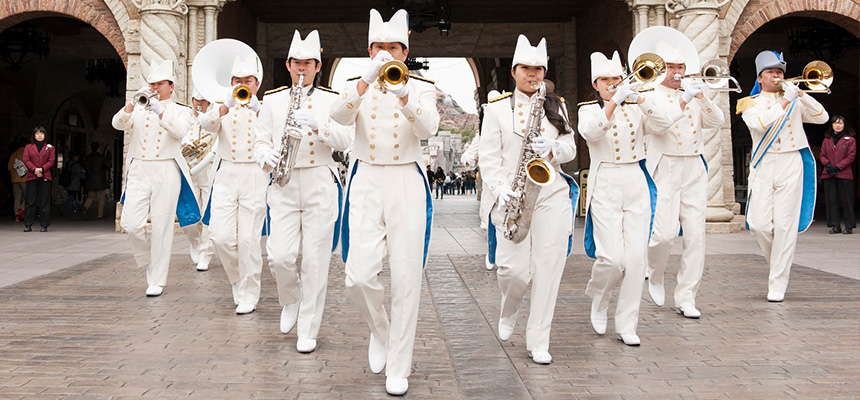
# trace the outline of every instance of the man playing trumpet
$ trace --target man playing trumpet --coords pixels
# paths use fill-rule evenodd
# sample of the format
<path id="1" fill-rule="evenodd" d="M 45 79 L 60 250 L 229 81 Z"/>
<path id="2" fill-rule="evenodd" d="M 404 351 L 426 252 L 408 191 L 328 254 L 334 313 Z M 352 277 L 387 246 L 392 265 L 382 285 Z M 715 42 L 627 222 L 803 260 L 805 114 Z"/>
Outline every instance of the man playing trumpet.
<path id="1" fill-rule="evenodd" d="M 275 180 L 268 188 L 267 198 L 272 223 L 267 245 L 269 267 L 277 282 L 278 293 L 281 307 L 280 331 L 289 333 L 298 320 L 296 349 L 303 354 L 315 351 L 325 301 L 328 275 L 332 252 L 336 246 L 342 194 L 335 162 L 332 157 L 332 149 L 343 151 L 351 144 L 352 136 L 349 129 L 330 120 L 330 106 L 338 97 L 336 92 L 312 85 L 322 66 L 318 31 L 314 30 L 303 41 L 296 30 L 289 51 L 286 66 L 294 83 L 293 87 L 284 87 L 267 92 L 264 97 L 264 104 L 255 128 L 254 154 L 256 160 L 265 171 L 275 171 L 288 150 L 297 151 L 288 182 L 282 186 Z M 283 149 L 291 144 L 283 137 L 292 133 L 298 134 L 300 142 L 297 149 Z M 295 265 L 301 244 L 302 257 L 301 270 Z M 295 120 L 295 126 L 287 126 L 288 120 Z"/>
<path id="2" fill-rule="evenodd" d="M 798 232 L 806 231 L 812 221 L 816 192 L 816 166 L 803 127 L 803 123 L 823 124 L 829 121 L 829 115 L 822 105 L 810 96 L 804 94 L 795 84 L 784 80 L 786 65 L 781 52 L 763 51 L 756 56 L 757 81 L 751 96 L 738 100 L 737 113 L 741 115 L 749 130 L 753 141 L 748 188 L 746 219 L 747 226 L 755 238 L 770 267 L 767 299 L 771 302 L 783 302 L 789 279 L 790 268 L 793 260 Z"/>

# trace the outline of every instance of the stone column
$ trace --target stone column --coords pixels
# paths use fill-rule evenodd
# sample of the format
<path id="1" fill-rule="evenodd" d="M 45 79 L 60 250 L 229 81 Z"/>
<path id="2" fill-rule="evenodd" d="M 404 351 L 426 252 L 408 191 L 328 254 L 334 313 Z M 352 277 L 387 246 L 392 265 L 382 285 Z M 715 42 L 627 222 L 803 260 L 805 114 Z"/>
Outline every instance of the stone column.
<path id="1" fill-rule="evenodd" d="M 726 122 L 722 128 L 714 130 L 705 130 L 705 158 L 708 164 L 708 195 L 707 222 L 712 223 L 730 222 L 734 218 L 734 214 L 726 203 L 725 190 L 730 191 L 733 199 L 733 190 L 732 179 L 727 180 L 730 184 L 726 187 L 724 175 L 732 176 L 731 131 L 730 122 L 729 98 L 726 92 L 705 92 L 726 114 Z M 668 0 L 665 7 L 668 12 L 675 15 L 679 20 L 677 29 L 690 38 L 699 53 L 702 62 L 718 57 L 719 39 L 719 9 L 730 1 L 728 0 Z"/>
<path id="2" fill-rule="evenodd" d="M 199 15 L 199 7 L 190 5 L 188 15 L 188 58 L 185 66 L 189 78 L 187 84 L 188 93 L 193 94 L 193 81 L 191 78 L 191 72 L 192 62 L 199 48 L 198 26 L 200 26 Z M 191 100 L 189 96 L 189 105 Z"/>
<path id="3" fill-rule="evenodd" d="M 208 43 L 217 39 L 217 22 L 216 13 L 217 9 L 215 5 L 204 6 L 205 22 L 205 34 L 204 45 Z"/>
<path id="4" fill-rule="evenodd" d="M 181 67 L 185 64 L 187 53 L 185 31 L 185 16 L 188 10 L 185 0 L 132 0 L 133 4 L 138 7 L 141 20 L 140 35 L 141 67 L 145 74 L 148 70 L 148 65 L 153 61 L 174 60 L 177 64 L 175 90 L 173 97 L 176 101 L 186 101 L 186 69 Z"/>

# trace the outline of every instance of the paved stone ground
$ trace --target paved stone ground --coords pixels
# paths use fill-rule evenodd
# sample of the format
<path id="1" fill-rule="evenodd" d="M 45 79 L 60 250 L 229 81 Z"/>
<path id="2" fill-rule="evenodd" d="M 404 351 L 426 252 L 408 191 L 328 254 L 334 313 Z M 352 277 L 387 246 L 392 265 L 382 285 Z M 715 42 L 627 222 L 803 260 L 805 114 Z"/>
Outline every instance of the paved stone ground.
<path id="1" fill-rule="evenodd" d="M 499 294 L 494 273 L 483 269 L 483 236 L 475 217 L 476 202 L 470 198 L 451 196 L 436 202 L 435 228 L 424 282 L 409 399 L 817 399 L 860 398 L 860 320 L 858 266 L 844 260 L 857 260 L 857 239 L 811 232 L 800 236 L 817 248 L 798 247 L 798 259 L 815 260 L 840 275 L 795 264 L 785 303 L 766 303 L 766 267 L 749 236 L 708 236 L 707 267 L 698 299 L 703 318 L 691 321 L 675 315 L 670 299 L 662 309 L 643 299 L 638 332 L 644 344 L 637 349 L 615 341 L 611 315 L 607 336 L 595 335 L 589 324 L 589 300 L 583 293 L 592 262 L 581 253 L 581 237 L 568 261 L 555 314 L 551 347 L 553 362 L 549 367 L 533 364 L 525 351 L 524 329 L 528 313 L 528 296 L 512 339 L 502 343 L 495 336 L 499 310 Z M 343 264 L 337 259 L 332 265 L 327 304 L 317 351 L 306 356 L 295 352 L 295 332 L 285 336 L 277 330 L 279 310 L 272 276 L 263 271 L 263 298 L 256 313 L 236 317 L 225 274 L 216 261 L 208 272 L 194 272 L 184 236 L 177 236 L 168 288 L 160 298 L 145 298 L 143 272 L 134 267 L 124 236 L 107 232 L 101 225 L 80 226 L 60 223 L 48 233 L 15 234 L 16 224 L 0 226 L 0 399 L 167 398 L 245 399 L 263 398 L 332 399 L 386 398 L 383 376 L 370 373 L 366 359 L 368 331 L 343 288 Z M 670 258 L 670 272 L 676 271 L 678 257 Z M 674 277 L 667 275 L 667 289 L 674 288 Z M 381 279 L 388 286 L 386 270 Z"/>

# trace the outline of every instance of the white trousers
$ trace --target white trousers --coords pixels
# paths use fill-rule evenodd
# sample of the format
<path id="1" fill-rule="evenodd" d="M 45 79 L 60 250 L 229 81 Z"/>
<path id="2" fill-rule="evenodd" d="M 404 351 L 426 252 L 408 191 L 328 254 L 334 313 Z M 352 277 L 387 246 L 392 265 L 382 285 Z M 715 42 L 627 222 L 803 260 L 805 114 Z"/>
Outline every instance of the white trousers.
<path id="1" fill-rule="evenodd" d="M 192 247 L 198 249 L 199 258 L 199 262 L 204 262 L 208 264 L 214 256 L 214 247 L 211 240 L 208 226 L 202 223 L 186 226 L 183 229 Z M 191 187 L 194 193 L 202 215 L 204 212 L 209 200 L 212 183 L 212 173 L 213 169 L 211 165 L 197 174 L 192 176 Z"/>
<path id="2" fill-rule="evenodd" d="M 423 174 L 414 163 L 399 165 L 374 165 L 358 162 L 356 172 L 350 183 L 349 194 L 349 236 L 350 244 L 346 266 L 346 288 L 375 337 L 388 343 L 386 375 L 395 378 L 404 378 L 410 376 L 422 282 L 426 224 L 426 186 Z M 378 279 L 386 253 L 389 257 L 389 266 L 391 277 L 391 312 L 390 319 L 383 304 L 385 295 L 384 289 Z"/>
<path id="3" fill-rule="evenodd" d="M 608 308 L 613 289 L 620 282 L 620 286 L 615 315 L 615 329 L 618 334 L 636 334 L 646 264 L 650 217 L 649 191 L 645 175 L 637 163 L 615 165 L 604 163 L 600 165 L 597 182 L 589 183 L 589 190 L 593 190 L 590 205 L 590 216 L 593 226 L 593 232 L 596 248 L 596 259 L 592 268 L 592 274 L 585 292 L 600 311 Z"/>
<path id="4" fill-rule="evenodd" d="M 802 159 L 799 151 L 784 153 L 772 153 L 766 154 L 750 178 L 750 194 L 746 220 L 750 230 L 758 244 L 770 267 L 768 285 L 769 292 L 785 293 L 788 285 L 791 265 L 793 261 L 798 233 L 798 229 L 803 191 L 803 172 Z"/>
<path id="5" fill-rule="evenodd" d="M 497 247 L 496 252 L 497 277 L 501 295 L 501 317 L 507 317 L 517 312 L 530 282 L 532 283 L 529 315 L 526 331 L 526 349 L 535 352 L 545 352 L 549 350 L 550 332 L 557 295 L 567 256 L 568 239 L 571 233 L 573 217 L 569 192 L 569 187 L 564 179 L 558 176 L 553 184 L 541 190 L 537 199 L 529 233 L 521 243 L 514 243 L 504 237 L 503 221 L 493 221 L 496 226 Z"/>
<path id="6" fill-rule="evenodd" d="M 297 336 L 301 338 L 317 339 L 326 298 L 327 283 L 335 224 L 338 217 L 338 188 L 330 168 L 326 166 L 295 169 L 288 184 L 283 187 L 273 183 L 268 189 L 267 201 L 270 208 L 271 231 L 266 245 L 270 270 L 276 281 L 280 305 L 284 306 L 301 301 L 298 314 Z M 301 244 L 302 259 L 300 269 L 295 265 Z"/>
<path id="7" fill-rule="evenodd" d="M 649 246 L 648 257 L 651 283 L 658 285 L 663 284 L 670 250 L 674 239 L 683 230 L 682 241 L 683 245 L 681 261 L 677 277 L 677 286 L 674 292 L 675 307 L 688 306 L 696 307 L 695 299 L 701 280 L 704 268 L 706 214 L 707 202 L 707 172 L 700 156 L 669 156 L 663 155 L 653 176 L 657 191 L 657 203 Z"/>
<path id="8" fill-rule="evenodd" d="M 134 159 L 130 164 L 126 180 L 125 199 L 121 216 L 121 225 L 127 232 L 134 256 L 138 267 L 146 267 L 147 284 L 151 286 L 166 286 L 174 232 L 174 224 L 178 199 L 181 188 L 181 171 L 173 159 L 167 160 L 147 161 Z M 146 231 L 147 220 L 151 221 L 151 233 Z"/>
<path id="9" fill-rule="evenodd" d="M 259 301 L 261 286 L 260 279 L 262 268 L 262 250 L 260 242 L 266 214 L 266 199 L 267 175 L 254 163 L 234 163 L 224 160 L 220 164 L 213 184 L 210 217 L 210 234 L 217 254 L 224 268 L 230 283 L 236 286 L 237 297 L 233 300 L 238 304 L 255 304 Z"/>

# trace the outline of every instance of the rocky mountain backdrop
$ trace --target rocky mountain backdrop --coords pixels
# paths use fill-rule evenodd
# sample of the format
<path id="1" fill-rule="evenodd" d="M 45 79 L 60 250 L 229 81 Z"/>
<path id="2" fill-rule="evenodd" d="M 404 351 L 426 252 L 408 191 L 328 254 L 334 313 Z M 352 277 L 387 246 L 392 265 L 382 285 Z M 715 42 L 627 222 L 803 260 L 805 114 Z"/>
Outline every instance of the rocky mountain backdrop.
<path id="1" fill-rule="evenodd" d="M 478 115 L 465 112 L 449 94 L 442 92 L 437 86 L 437 109 L 440 115 L 440 129 L 462 134 L 464 142 L 468 142 L 477 133 L 479 126 Z"/>

